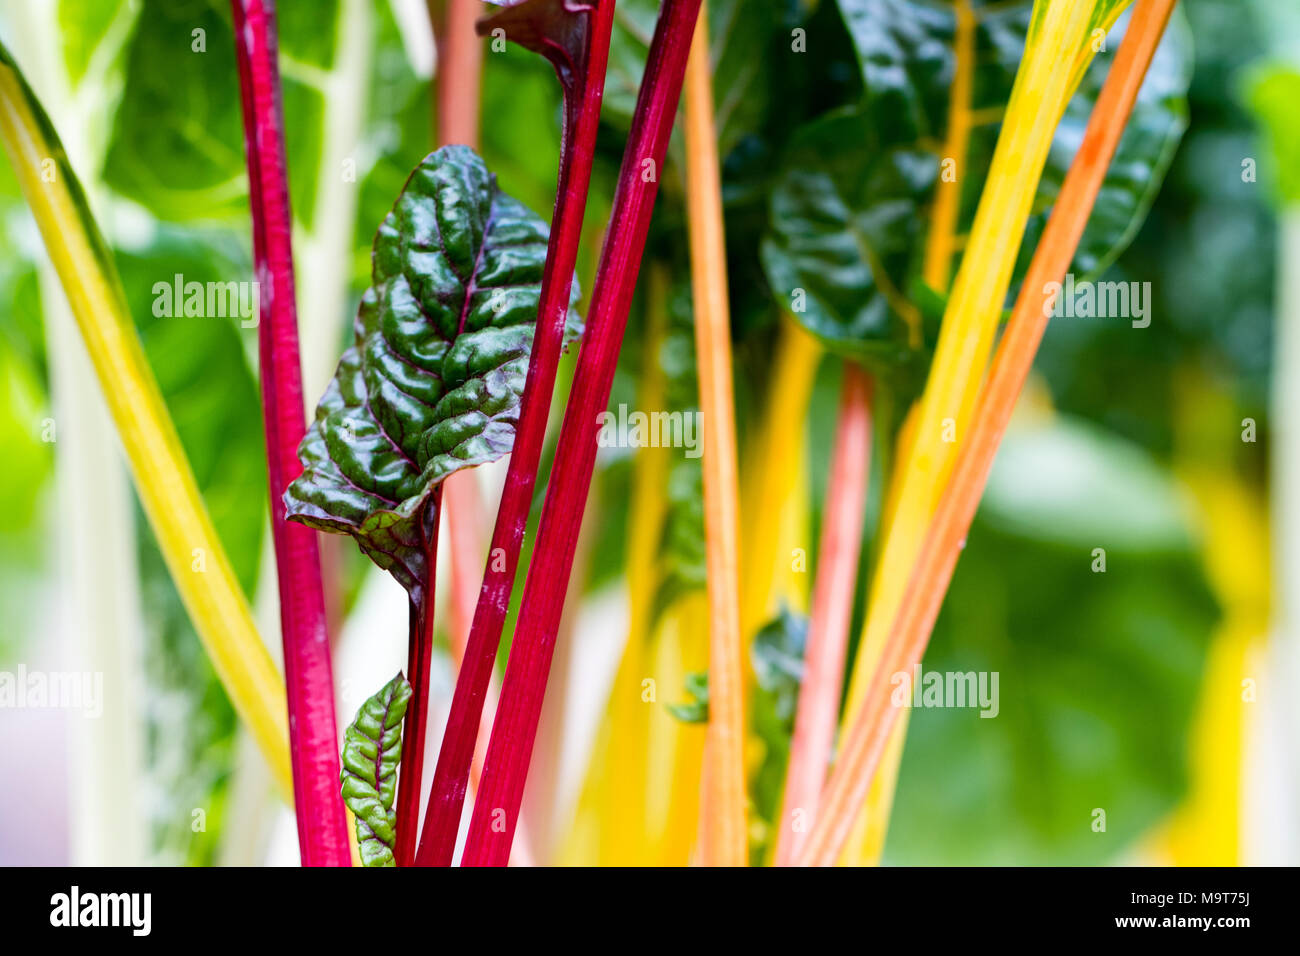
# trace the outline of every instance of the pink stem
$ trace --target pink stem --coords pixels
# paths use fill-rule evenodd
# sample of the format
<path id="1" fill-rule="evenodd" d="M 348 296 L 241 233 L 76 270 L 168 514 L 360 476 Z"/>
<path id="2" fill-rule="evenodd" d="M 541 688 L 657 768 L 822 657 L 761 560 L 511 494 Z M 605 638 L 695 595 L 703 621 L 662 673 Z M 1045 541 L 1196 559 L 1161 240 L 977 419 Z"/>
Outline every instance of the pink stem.
<path id="1" fill-rule="evenodd" d="M 414 865 L 418 840 L 424 762 L 427 734 L 429 685 L 434 633 L 434 616 L 436 585 L 436 564 L 443 489 L 440 485 L 434 491 L 426 507 L 423 524 L 426 541 L 426 580 L 419 599 L 411 602 L 409 621 L 407 676 L 413 690 L 405 718 L 399 781 L 396 803 L 397 839 L 397 864 L 402 867 Z"/>
<path id="2" fill-rule="evenodd" d="M 572 4 L 589 14 L 586 50 L 576 53 L 551 43 L 545 51 L 553 60 L 564 87 L 565 114 L 556 202 L 539 305 L 539 318 L 530 356 L 518 427 L 496 520 L 479 597 L 459 673 L 433 781 L 416 864 L 446 866 L 451 864 L 483 711 L 519 561 L 519 555 L 529 515 L 562 344 L 591 171 L 615 3 L 607 0 L 592 4 Z"/>
<path id="3" fill-rule="evenodd" d="M 270 494 L 272 532 L 277 561 L 295 802 L 302 862 L 308 866 L 351 866 L 346 817 L 339 789 L 339 761 L 332 673 L 316 534 L 311 528 L 286 522 L 282 493 L 301 471 L 296 449 L 305 432 L 303 389 L 299 356 L 289 200 L 278 65 L 274 6 L 271 0 L 231 0 L 243 107 L 255 262 L 260 294 L 259 354 Z"/>
<path id="4" fill-rule="evenodd" d="M 523 600 L 463 859 L 464 865 L 505 865 L 509 858 L 552 656 L 597 453 L 598 414 L 606 409 L 681 91 L 700 0 L 664 0 L 651 46 L 614 200 L 613 212 L 594 286 L 587 327 L 549 481 L 534 556 L 527 577 Z"/>
<path id="5" fill-rule="evenodd" d="M 838 717 L 863 532 L 862 527 L 870 468 L 871 384 L 866 373 L 852 362 L 846 362 L 824 513 L 807 648 L 779 824 L 775 862 L 779 867 L 792 864 L 814 819 L 829 766 Z"/>

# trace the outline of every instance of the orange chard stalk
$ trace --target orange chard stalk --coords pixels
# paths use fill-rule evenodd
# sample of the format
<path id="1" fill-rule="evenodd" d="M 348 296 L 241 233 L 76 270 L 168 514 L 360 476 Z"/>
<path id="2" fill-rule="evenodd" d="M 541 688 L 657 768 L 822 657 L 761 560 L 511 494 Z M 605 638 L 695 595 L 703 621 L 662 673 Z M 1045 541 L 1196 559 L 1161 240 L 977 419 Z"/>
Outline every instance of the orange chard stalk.
<path id="1" fill-rule="evenodd" d="M 871 381 L 864 369 L 849 360 L 844 363 L 844 375 L 826 495 L 802 684 L 800 689 L 777 838 L 775 862 L 777 866 L 792 866 L 807 834 L 807 828 L 794 823 L 814 820 L 830 761 L 839 711 L 862 539 L 866 491 L 870 473 Z"/>
<path id="2" fill-rule="evenodd" d="M 745 866 L 748 858 L 746 783 L 743 754 L 745 737 L 744 684 L 739 600 L 738 485 L 724 227 L 705 3 L 697 22 L 685 77 L 686 186 L 700 401 L 708 596 L 710 609 L 709 716 L 703 781 L 705 814 L 702 819 L 702 863 L 711 866 Z"/>
<path id="3" fill-rule="evenodd" d="M 825 789 L 822 811 L 797 862 L 801 865 L 833 865 L 850 832 L 900 710 L 890 705 L 890 674 L 911 670 L 921 659 L 1013 409 L 1029 373 L 1051 311 L 1050 284 L 1060 282 L 1072 260 L 1103 181 L 1176 0 L 1139 0 L 1124 40 L 1091 115 L 1088 128 L 1031 264 L 978 404 L 971 433 L 959 452 L 953 475 L 933 518 L 864 704 L 843 743 L 841 753 Z"/>
<path id="4" fill-rule="evenodd" d="M 434 81 L 436 85 L 435 106 L 436 137 L 439 145 L 462 144 L 478 150 L 481 89 L 480 79 L 483 61 L 483 41 L 476 32 L 476 21 L 484 9 L 480 0 L 428 0 L 429 16 L 435 30 L 437 61 Z"/>

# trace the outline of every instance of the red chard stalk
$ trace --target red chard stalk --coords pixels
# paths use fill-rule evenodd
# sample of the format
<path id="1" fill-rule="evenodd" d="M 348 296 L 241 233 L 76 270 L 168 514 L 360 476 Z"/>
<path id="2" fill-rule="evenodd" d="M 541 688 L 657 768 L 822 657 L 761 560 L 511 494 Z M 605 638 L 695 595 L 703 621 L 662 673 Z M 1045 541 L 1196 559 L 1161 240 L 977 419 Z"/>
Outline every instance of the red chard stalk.
<path id="1" fill-rule="evenodd" d="M 480 33 L 503 29 L 507 38 L 547 57 L 555 67 L 564 91 L 564 118 L 556 198 L 537 321 L 516 435 L 495 525 L 481 589 L 459 673 L 435 773 L 416 863 L 423 866 L 451 864 L 483 709 L 514 584 L 535 485 L 573 285 L 573 277 L 586 204 L 614 11 L 614 0 L 525 0 L 479 23 Z"/>
<path id="2" fill-rule="evenodd" d="M 582 518 L 593 474 L 598 442 L 598 415 L 606 410 L 670 136 L 676 115 L 701 0 L 664 0 L 656 26 L 624 156 L 610 222 L 593 289 L 586 329 L 564 418 L 495 721 L 462 861 L 464 865 L 506 865 L 509 857 Z"/>
<path id="3" fill-rule="evenodd" d="M 288 193 L 274 4 L 271 0 L 231 0 L 242 97 L 256 273 L 260 294 L 259 357 L 270 492 L 272 533 L 277 563 L 295 805 L 302 863 L 309 866 L 350 866 L 351 862 L 344 805 L 338 794 L 340 768 L 331 663 L 316 534 L 309 528 L 287 523 L 281 494 L 302 469 L 295 451 L 305 432 L 291 242 L 292 224 Z"/>
<path id="4" fill-rule="evenodd" d="M 546 223 L 500 189 L 480 157 L 466 146 L 446 146 L 425 158 L 411 175 L 375 238 L 372 285 L 363 296 L 354 327 L 354 344 L 345 351 L 298 452 L 305 469 L 284 494 L 290 517 L 313 527 L 354 537 L 364 553 L 401 583 L 411 597 L 409 677 L 411 688 L 402 756 L 411 761 L 402 768 L 396 795 L 394 861 L 400 866 L 414 858 L 429 659 L 439 503 L 444 479 L 464 469 L 499 459 L 512 450 L 537 314 L 549 234 Z M 571 342 L 579 333 L 576 313 L 569 309 L 562 340 Z M 366 840 L 364 799 L 353 804 L 360 839 Z"/>

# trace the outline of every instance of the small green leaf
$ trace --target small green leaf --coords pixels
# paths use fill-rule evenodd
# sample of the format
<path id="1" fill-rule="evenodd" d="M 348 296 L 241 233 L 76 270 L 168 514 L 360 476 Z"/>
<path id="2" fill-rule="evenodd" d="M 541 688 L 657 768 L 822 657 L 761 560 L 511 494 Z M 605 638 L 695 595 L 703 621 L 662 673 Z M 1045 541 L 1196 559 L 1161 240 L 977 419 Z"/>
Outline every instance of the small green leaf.
<path id="1" fill-rule="evenodd" d="M 796 709 L 799 690 L 804 676 L 803 661 L 807 636 L 808 620 L 805 616 L 792 612 L 788 607 L 783 607 L 779 615 L 762 627 L 755 637 L 751 653 L 758 687 L 771 697 L 773 712 L 780 721 L 792 724 Z"/>
<path id="2" fill-rule="evenodd" d="M 692 672 L 685 677 L 685 690 L 691 701 L 683 704 L 668 704 L 667 708 L 670 714 L 683 723 L 704 724 L 709 720 L 709 682 L 707 672 Z"/>
<path id="3" fill-rule="evenodd" d="M 755 637 L 750 654 L 757 684 L 751 709 L 754 733 L 763 744 L 763 754 L 751 781 L 751 795 L 756 815 L 771 824 L 778 816 L 785 780 L 800 686 L 803 680 L 808 618 L 783 606 L 780 613 L 761 628 Z M 776 834 L 770 826 L 764 832 L 765 839 L 753 849 L 755 862 L 763 860 L 766 843 Z"/>
<path id="4" fill-rule="evenodd" d="M 465 146 L 448 146 L 430 155 L 416 168 L 375 239 L 373 286 L 364 294 L 355 325 L 355 344 L 346 351 L 298 452 L 305 470 L 284 495 L 289 517 L 322 530 L 351 534 L 370 558 L 394 575 L 418 604 L 422 600 L 426 570 L 425 504 L 441 481 L 458 470 L 499 459 L 512 449 L 536 318 L 549 232 L 546 223 L 500 190 L 480 157 Z M 580 332 L 576 312 L 571 311 L 565 341 L 572 341 Z"/>
<path id="5" fill-rule="evenodd" d="M 391 681 L 362 705 L 355 719 L 345 732 L 340 776 L 343 800 L 354 815 L 361 859 L 364 866 L 395 866 L 396 816 L 393 808 L 396 788 L 396 775 L 401 755 L 402 721 L 413 690 L 400 671 Z"/>

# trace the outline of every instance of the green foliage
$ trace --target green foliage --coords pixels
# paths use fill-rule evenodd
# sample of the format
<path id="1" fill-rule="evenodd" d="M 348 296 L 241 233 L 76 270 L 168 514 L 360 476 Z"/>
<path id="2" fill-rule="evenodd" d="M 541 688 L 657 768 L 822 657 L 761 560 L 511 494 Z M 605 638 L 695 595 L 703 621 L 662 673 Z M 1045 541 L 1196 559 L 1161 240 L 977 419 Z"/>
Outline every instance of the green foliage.
<path id="1" fill-rule="evenodd" d="M 912 712 L 885 859 L 892 863 L 1093 864 L 1114 860 L 1173 807 L 1186 786 L 1186 754 L 1179 742 L 1186 739 L 1217 608 L 1206 585 L 1175 485 L 1144 452 L 1088 425 L 1065 423 L 1009 433 L 922 667 L 926 671 L 999 674 L 996 717 L 984 718 L 976 708 L 925 708 Z M 1092 830 L 1094 808 L 1106 810 L 1107 831 Z M 1104 549 L 1105 571 L 1099 571 L 1097 548 Z"/>
<path id="2" fill-rule="evenodd" d="M 651 616 L 656 619 L 682 595 L 705 587 L 707 575 L 706 543 L 704 529 L 703 474 L 700 457 L 688 457 L 685 449 L 672 448 L 650 452 L 672 456 L 668 467 L 667 506 L 659 552 L 661 573 Z M 664 375 L 664 404 L 667 411 L 687 417 L 699 415 L 699 405 L 695 351 L 693 302 L 689 285 L 682 283 L 673 289 L 669 298 L 667 313 L 668 325 L 659 349 L 659 363 Z"/>
<path id="3" fill-rule="evenodd" d="M 59 0 L 57 13 L 59 28 L 63 42 L 63 51 L 66 75 L 74 85 L 81 82 L 104 35 L 110 30 L 113 23 L 127 5 L 127 0 Z"/>
<path id="4" fill-rule="evenodd" d="M 116 192 L 139 202 L 162 220 L 226 217 L 245 212 L 247 189 L 244 165 L 243 132 L 234 43 L 228 6 L 200 0 L 146 0 L 126 58 L 125 84 L 104 167 L 103 182 Z M 204 52 L 195 51 L 195 31 L 202 31 Z"/>
<path id="5" fill-rule="evenodd" d="M 917 278 L 923 256 L 929 206 L 938 176 L 957 54 L 953 47 L 955 21 L 951 4 L 886 0 L 839 0 L 862 70 L 864 92 L 859 103 L 806 124 L 793 137 L 771 196 L 770 227 L 762 252 L 768 279 L 780 303 L 833 350 L 867 363 L 878 376 L 913 388 L 924 369 L 935 326 L 922 320 L 932 312 Z M 1176 20 L 1161 49 L 1107 178 L 1072 270 L 1088 276 L 1106 267 L 1133 238 L 1162 180 L 1186 124 L 1185 92 L 1190 81 L 1190 45 L 1185 24 Z M 995 108 L 1006 103 L 1023 49 L 1030 4 L 1025 2 L 978 7 L 972 110 Z M 1022 249 L 1020 272 L 1025 268 L 1077 148 L 1113 52 L 1096 57 L 1057 131 Z M 992 156 L 996 126 L 975 129 L 967 157 L 950 157 L 963 192 L 961 223 L 969 225 Z M 1106 43 L 1112 52 L 1123 30 L 1119 26 Z"/>
<path id="6" fill-rule="evenodd" d="M 668 712 L 679 721 L 690 724 L 707 724 L 709 717 L 709 685 L 707 672 L 690 672 L 685 679 L 685 691 L 689 699 L 687 703 L 666 705 Z"/>
<path id="7" fill-rule="evenodd" d="M 5 466 L 0 472 L 0 598 L 6 610 L 6 626 L 0 630 L 0 667 L 23 651 L 23 640 L 40 618 L 40 606 L 29 598 L 38 591 L 47 548 L 40 532 L 41 507 L 47 480 L 52 471 L 53 445 L 42 441 L 42 432 L 46 426 L 45 396 L 32 369 L 0 339 L 0 447 L 5 448 Z"/>
<path id="8" fill-rule="evenodd" d="M 393 808 L 396 791 L 397 772 L 401 757 L 402 722 L 412 693 L 411 686 L 400 672 L 391 681 L 364 703 L 344 734 L 340 779 L 343 799 L 355 817 L 359 852 L 364 866 L 395 867 L 396 815 Z"/>
<path id="9" fill-rule="evenodd" d="M 1300 169 L 1300 69 L 1275 63 L 1259 70 L 1251 79 L 1247 93 L 1249 105 L 1259 119 L 1268 148 L 1267 179 L 1273 186 L 1282 204 L 1300 203 L 1300 177 L 1295 176 L 1295 170 Z"/>
<path id="10" fill-rule="evenodd" d="M 908 323 L 899 304 L 906 273 L 913 265 L 923 237 L 923 207 L 938 174 L 938 159 L 907 143 L 892 145 L 882 140 L 868 114 L 856 110 L 833 113 L 799 130 L 786 155 L 786 170 L 771 196 L 771 231 L 761 251 L 769 282 L 779 299 L 806 328 L 835 350 L 869 365 L 874 371 L 893 376 L 903 369 L 917 370 L 920 343 L 911 339 Z"/>
<path id="11" fill-rule="evenodd" d="M 751 652 L 751 660 L 756 679 L 756 691 L 751 708 L 754 731 L 764 745 L 763 758 L 751 781 L 751 792 L 754 808 L 759 817 L 770 825 L 779 814 L 800 687 L 802 682 L 808 627 L 808 618 L 783 607 L 779 615 L 761 628 L 755 637 Z M 765 842 L 754 848 L 756 862 L 762 861 Z"/>
<path id="12" fill-rule="evenodd" d="M 1070 269 L 1079 277 L 1093 278 L 1105 271 L 1132 242 L 1160 191 L 1188 123 L 1187 93 L 1192 77 L 1193 49 L 1190 27 L 1178 8 L 1157 51 L 1106 176 Z M 1083 136 L 1091 112 L 1128 22 L 1122 19 L 1107 39 L 1106 50 L 1098 54 L 1059 123 L 1021 250 L 1017 274 L 1023 276 Z"/>
<path id="13" fill-rule="evenodd" d="M 899 862 L 1111 862 L 1178 797 L 1189 709 L 1214 611 L 1195 563 L 1197 543 L 1161 459 L 1182 448 L 1180 379 L 1206 374 L 1262 426 L 1260 446 L 1229 443 L 1262 494 L 1271 347 L 1274 229 L 1266 190 L 1240 176 L 1243 157 L 1259 157 L 1259 178 L 1293 202 L 1284 173 L 1300 163 L 1286 136 L 1297 98 L 1286 69 L 1246 71 L 1294 1 L 1212 0 L 1180 4 L 1071 271 L 1153 283 L 1153 325 L 1143 332 L 1103 320 L 1053 321 L 1037 365 L 1059 408 L 1133 440 L 1133 445 L 1077 424 L 1009 438 L 925 663 L 928 670 L 999 670 L 1003 698 L 996 720 L 969 710 L 923 710 L 913 715 L 887 860 Z M 947 113 L 953 25 L 947 0 L 714 0 L 710 4 L 741 433 L 767 398 L 775 316 L 796 285 L 811 295 L 805 321 L 836 349 L 866 356 L 902 389 L 918 382 L 945 300 L 916 277 Z M 62 61 L 73 85 L 122 86 L 122 108 L 95 117 L 110 145 L 98 193 L 108 197 L 125 291 L 219 531 L 246 591 L 254 587 L 263 533 L 266 489 L 250 333 L 225 320 L 153 317 L 151 285 L 181 271 L 187 280 L 228 280 L 248 274 L 247 184 L 228 4 L 218 0 L 146 0 L 106 73 L 103 39 L 136 8 L 125 0 L 58 0 Z M 432 142 L 428 79 L 414 72 L 389 2 L 367 4 L 373 30 L 354 183 L 321 166 L 328 71 L 339 69 L 340 3 L 278 4 L 293 209 L 299 226 L 311 227 L 318 194 L 355 188 L 358 206 L 348 279 L 357 292 L 370 285 L 373 234 Z M 163 859 L 211 863 L 221 832 L 236 724 L 145 530 L 139 547 L 147 646 L 149 750 L 155 841 Z M 48 559 L 51 448 L 32 437 L 48 406 L 40 305 L 26 218 L 6 164 L 0 162 L 0 291 L 11 307 L 0 316 L 0 433 L 8 454 L 0 488 L 0 574 L 10 626 L 0 634 L 0 656 L 39 631 L 37 594 Z M 549 210 L 553 198 L 560 95 L 548 63 L 512 47 L 487 59 L 483 92 L 483 154 L 505 190 L 531 209 Z M 785 613 L 757 638 L 751 724 L 765 746 L 751 782 L 755 825 L 778 812 L 806 622 Z M 587 253 L 597 244 L 658 3 L 620 0 L 588 224 Z M 674 281 L 668 337 L 657 358 L 668 374 L 668 409 L 693 412 L 695 368 L 679 171 L 670 160 L 654 219 L 651 247 Z M 657 608 L 704 581 L 699 461 L 672 453 Z M 1005 104 L 1028 22 L 1028 0 L 989 0 L 980 7 L 974 110 Z M 1019 268 L 1038 236 L 1120 33 L 1114 32 L 1064 116 L 1035 205 Z M 810 494 L 822 495 L 837 396 L 834 376 L 821 376 L 811 410 Z M 600 500 L 585 524 L 622 530 L 632 458 L 613 454 L 600 460 Z M 998 125 L 976 127 L 962 167 L 962 230 L 974 213 Z M 880 388 L 872 499 L 879 495 L 898 395 Z M 642 362 L 633 320 L 615 397 L 633 403 Z M 922 316 L 919 350 L 880 290 L 882 275 Z M 1182 123 L 1189 58 L 1183 8 L 1197 37 L 1188 134 L 1164 177 Z M 612 582 L 622 573 L 623 541 L 616 535 L 593 558 L 592 580 Z M 693 674 L 679 718 L 707 719 L 707 679 Z M 879 276 L 854 236 L 874 236 L 885 251 Z M 208 833 L 194 833 L 179 807 L 208 807 Z M 381 830 L 391 809 L 376 786 L 370 807 Z M 1108 833 L 1091 832 L 1092 808 L 1108 810 Z M 1093 547 L 1107 548 L 1107 573 L 1091 572 Z M 805 30 L 806 52 L 794 53 L 792 27 Z M 1272 135 L 1261 153 L 1254 114 Z M 204 52 L 193 51 L 194 29 L 204 29 Z"/>
<path id="14" fill-rule="evenodd" d="M 259 394 L 241 340 L 238 318 L 156 314 L 156 282 L 171 284 L 178 273 L 188 282 L 226 282 L 251 270 L 238 245 L 223 234 L 162 226 L 148 245 L 118 252 L 116 259 L 130 311 L 210 515 L 243 590 L 253 597 L 266 527 L 266 476 Z M 151 705 L 148 709 L 148 757 L 159 787 L 171 797 L 155 807 L 154 830 L 162 858 L 197 864 L 212 863 L 221 829 L 217 812 L 224 799 L 234 747 L 236 720 L 225 693 L 195 634 L 142 513 L 136 520 L 144 607 L 149 611 L 146 666 Z M 188 813 L 178 814 L 175 807 L 210 807 L 207 831 L 192 832 Z"/>
<path id="15" fill-rule="evenodd" d="M 779 32 L 778 27 L 792 23 L 800 4 L 794 0 L 765 0 L 760 4 L 741 0 L 713 0 L 709 4 L 710 58 L 714 67 L 713 80 L 720 153 L 726 155 L 744 134 L 754 129 L 772 102 L 772 76 L 764 67 L 764 54 Z M 621 0 L 616 9 L 614 30 L 612 35 L 602 117 L 623 130 L 629 128 L 647 54 L 660 6 L 657 0 Z"/>
<path id="16" fill-rule="evenodd" d="M 1224 453 L 1235 455 L 1245 473 L 1262 482 L 1265 468 L 1273 341 L 1276 225 L 1266 183 L 1272 180 L 1270 158 L 1260 152 L 1259 135 L 1250 112 L 1239 102 L 1241 88 L 1260 52 L 1260 36 L 1272 36 L 1278 25 L 1260 14 L 1259 4 L 1230 0 L 1203 0 L 1181 6 L 1195 38 L 1193 80 L 1189 93 L 1190 128 L 1138 237 L 1105 276 L 1109 280 L 1150 282 L 1151 327 L 1141 330 L 1108 320 L 1061 320 L 1050 323 L 1037 363 L 1059 408 L 1094 421 L 1167 459 L 1176 446 L 1175 426 L 1189 374 L 1205 375 L 1224 395 L 1238 422 L 1249 416 L 1261 423 L 1260 444 L 1242 444 L 1238 431 L 1225 431 Z M 1246 158 L 1257 158 L 1258 182 L 1242 164 Z"/>
<path id="17" fill-rule="evenodd" d="M 412 175 L 375 239 L 373 287 L 364 295 L 355 326 L 356 344 L 345 352 L 299 451 L 306 470 L 285 495 L 289 516 L 319 529 L 354 535 L 362 550 L 417 598 L 426 578 L 425 504 L 444 477 L 464 468 L 498 459 L 512 448 L 536 317 L 548 237 L 547 224 L 498 189 L 482 160 L 467 147 L 448 146 L 430 155 Z M 569 341 L 579 333 L 576 313 L 570 312 Z"/>

